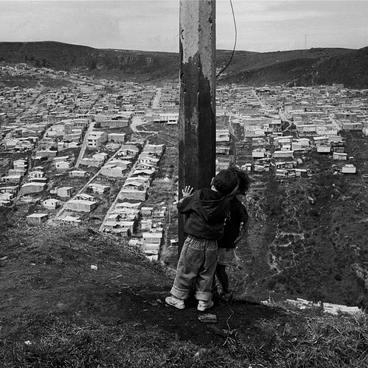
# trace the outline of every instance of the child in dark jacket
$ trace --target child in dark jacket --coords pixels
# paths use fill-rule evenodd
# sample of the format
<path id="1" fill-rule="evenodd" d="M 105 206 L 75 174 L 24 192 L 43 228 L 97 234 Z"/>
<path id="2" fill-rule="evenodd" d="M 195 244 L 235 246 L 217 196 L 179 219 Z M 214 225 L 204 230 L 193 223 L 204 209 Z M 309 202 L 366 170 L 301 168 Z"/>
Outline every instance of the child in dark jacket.
<path id="1" fill-rule="evenodd" d="M 237 245 L 243 237 L 248 228 L 249 221 L 249 217 L 246 209 L 242 202 L 238 199 L 237 195 L 245 195 L 250 186 L 250 179 L 244 171 L 234 166 L 228 170 L 232 170 L 238 177 L 238 185 L 237 192 L 230 198 L 230 218 L 226 223 L 224 229 L 224 234 L 222 238 L 218 240 L 218 252 L 217 265 L 215 274 L 222 287 L 222 293 L 221 298 L 226 301 L 230 300 L 232 296 L 232 293 L 230 289 L 228 276 L 226 272 L 226 267 L 231 266 L 236 266 L 238 258 L 237 258 L 235 249 Z"/>
<path id="2" fill-rule="evenodd" d="M 188 298 L 193 281 L 195 281 L 195 297 L 198 301 L 197 309 L 202 312 L 213 306 L 212 297 L 212 284 L 217 262 L 217 241 L 223 236 L 224 222 L 230 213 L 229 196 L 232 192 L 236 191 L 238 182 L 236 174 L 231 170 L 227 169 L 219 172 L 213 179 L 211 183 L 211 188 L 205 188 L 198 190 L 191 194 L 193 188 L 187 187 L 183 191 L 183 198 L 178 202 L 177 206 L 179 211 L 187 216 L 185 224 L 184 231 L 187 236 L 184 242 L 177 266 L 176 276 L 171 291 L 171 295 L 164 300 L 169 305 L 181 309 L 185 308 L 184 300 Z"/>

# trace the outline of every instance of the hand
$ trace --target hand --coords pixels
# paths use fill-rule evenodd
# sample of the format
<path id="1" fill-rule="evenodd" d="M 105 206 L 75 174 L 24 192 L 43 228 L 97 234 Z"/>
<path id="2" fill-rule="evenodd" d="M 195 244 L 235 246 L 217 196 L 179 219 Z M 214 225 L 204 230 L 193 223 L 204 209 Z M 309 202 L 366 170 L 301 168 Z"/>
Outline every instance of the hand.
<path id="1" fill-rule="evenodd" d="M 245 234 L 247 230 L 246 223 L 245 225 L 242 221 L 239 228 L 239 234 L 235 241 L 234 242 L 235 246 L 236 245 L 241 241 Z"/>
<path id="2" fill-rule="evenodd" d="M 241 236 L 238 236 L 234 242 L 235 245 L 239 245 L 238 244 L 242 239 L 244 234 L 240 235 Z"/>
<path id="3" fill-rule="evenodd" d="M 182 191 L 183 198 L 184 197 L 191 195 L 193 191 L 193 188 L 189 186 L 186 186 Z"/>

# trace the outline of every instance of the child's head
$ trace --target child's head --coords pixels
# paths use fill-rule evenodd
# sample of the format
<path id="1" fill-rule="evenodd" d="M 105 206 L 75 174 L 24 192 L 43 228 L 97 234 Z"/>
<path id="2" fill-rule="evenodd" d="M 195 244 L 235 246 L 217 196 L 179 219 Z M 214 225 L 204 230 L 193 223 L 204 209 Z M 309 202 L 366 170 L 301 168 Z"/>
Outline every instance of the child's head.
<path id="1" fill-rule="evenodd" d="M 235 166 L 232 166 L 228 169 L 232 171 L 236 174 L 238 181 L 238 190 L 236 194 L 245 195 L 245 194 L 248 190 L 251 182 L 251 180 L 244 170 L 242 170 Z"/>
<path id="2" fill-rule="evenodd" d="M 228 195 L 229 194 L 237 187 L 238 183 L 238 179 L 237 175 L 234 171 L 229 169 L 224 169 L 226 170 L 222 170 L 213 178 L 212 183 L 212 184 L 216 189 L 216 190 L 224 195 Z"/>

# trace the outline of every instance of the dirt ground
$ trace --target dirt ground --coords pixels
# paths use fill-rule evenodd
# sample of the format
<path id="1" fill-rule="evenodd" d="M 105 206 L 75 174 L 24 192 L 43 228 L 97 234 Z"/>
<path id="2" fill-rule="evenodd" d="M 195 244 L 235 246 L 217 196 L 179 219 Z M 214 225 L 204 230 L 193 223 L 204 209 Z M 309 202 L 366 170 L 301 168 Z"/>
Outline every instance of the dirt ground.
<path id="1" fill-rule="evenodd" d="M 49 327 L 47 322 L 53 315 L 65 320 L 84 321 L 94 321 L 106 325 L 122 325 L 133 322 L 145 326 L 155 326 L 172 334 L 175 339 L 185 340 L 206 347 L 222 344 L 229 335 L 238 331 L 247 331 L 250 338 L 257 338 L 257 323 L 264 319 L 271 319 L 283 313 L 281 311 L 259 303 L 242 300 L 236 300 L 231 303 L 217 301 L 214 307 L 207 312 L 217 316 L 217 323 L 211 324 L 199 322 L 198 317 L 202 313 L 197 311 L 195 298 L 188 299 L 186 310 L 179 310 L 165 305 L 164 299 L 169 294 L 174 274 L 173 270 L 151 262 L 133 248 L 129 248 L 125 241 L 118 242 L 111 237 L 97 233 L 90 228 L 81 229 L 44 226 L 12 229 L 2 235 L 0 251 L 0 339 L 13 342 L 38 341 Z"/>

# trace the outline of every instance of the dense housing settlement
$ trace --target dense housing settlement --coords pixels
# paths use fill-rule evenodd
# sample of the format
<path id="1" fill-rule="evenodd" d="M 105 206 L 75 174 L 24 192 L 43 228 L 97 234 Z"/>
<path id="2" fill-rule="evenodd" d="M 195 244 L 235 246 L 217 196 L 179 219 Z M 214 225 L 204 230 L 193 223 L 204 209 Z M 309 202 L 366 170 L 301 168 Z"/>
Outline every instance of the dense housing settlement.
<path id="1" fill-rule="evenodd" d="M 40 84 L 39 88 L 13 87 L 0 87 L 0 206 L 16 208 L 19 220 L 35 225 L 43 223 L 84 224 L 115 235 L 128 237 L 130 244 L 137 246 L 152 260 L 158 260 L 162 249 L 176 244 L 177 215 L 175 205 L 177 198 L 177 143 L 179 92 L 177 83 L 166 83 L 161 86 L 93 79 L 75 74 L 43 68 L 31 68 L 23 64 L 12 66 L 0 66 L 1 77 L 31 74 L 67 82 L 55 88 Z M 346 142 L 340 132 L 357 132 L 368 137 L 368 90 L 350 90 L 341 85 L 306 87 L 248 87 L 232 84 L 217 87 L 216 96 L 217 129 L 216 136 L 216 166 L 218 171 L 234 163 L 248 172 L 253 178 L 253 192 L 263 191 L 263 174 L 274 176 L 276 180 L 285 181 L 313 177 L 314 171 L 310 156 L 316 154 L 328 157 L 330 170 L 336 175 L 360 175 L 363 181 L 368 178 L 368 170 L 358 172 L 354 157 L 346 153 Z M 256 211 L 256 216 L 263 216 L 262 211 Z"/>

